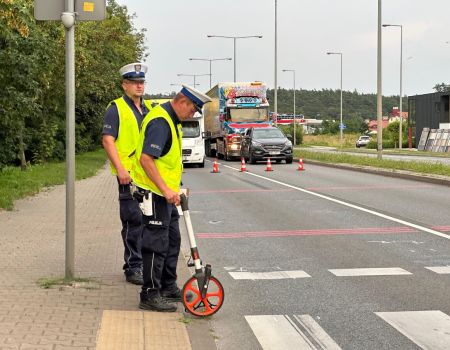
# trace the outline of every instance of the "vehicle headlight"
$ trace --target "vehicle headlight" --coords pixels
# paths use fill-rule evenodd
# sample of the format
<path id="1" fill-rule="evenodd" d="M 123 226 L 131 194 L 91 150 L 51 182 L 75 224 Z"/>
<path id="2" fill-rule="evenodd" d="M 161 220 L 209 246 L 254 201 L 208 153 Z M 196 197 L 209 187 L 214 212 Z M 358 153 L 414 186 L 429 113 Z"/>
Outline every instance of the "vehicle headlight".
<path id="1" fill-rule="evenodd" d="M 288 139 L 285 143 L 285 146 L 288 147 L 292 147 L 292 142 L 289 140 Z"/>
<path id="2" fill-rule="evenodd" d="M 260 147 L 263 145 L 261 143 L 256 141 L 252 141 L 252 146 L 256 147 Z"/>

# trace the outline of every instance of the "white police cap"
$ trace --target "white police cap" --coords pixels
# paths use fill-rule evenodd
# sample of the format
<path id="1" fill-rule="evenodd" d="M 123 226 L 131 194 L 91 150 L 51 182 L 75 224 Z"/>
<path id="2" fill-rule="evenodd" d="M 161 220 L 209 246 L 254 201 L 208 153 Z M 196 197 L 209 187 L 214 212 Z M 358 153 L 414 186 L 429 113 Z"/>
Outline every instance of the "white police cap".
<path id="1" fill-rule="evenodd" d="M 204 104 L 212 101 L 210 97 L 196 89 L 186 85 L 182 85 L 183 87 L 181 91 L 180 92 L 185 96 L 189 98 L 193 103 L 197 111 L 201 114 L 202 114 L 202 108 Z"/>
<path id="2" fill-rule="evenodd" d="M 128 64 L 120 68 L 119 72 L 121 75 L 123 79 L 125 79 L 135 81 L 144 81 L 145 79 L 145 75 L 148 69 L 148 65 L 138 62 L 134 63 Z"/>

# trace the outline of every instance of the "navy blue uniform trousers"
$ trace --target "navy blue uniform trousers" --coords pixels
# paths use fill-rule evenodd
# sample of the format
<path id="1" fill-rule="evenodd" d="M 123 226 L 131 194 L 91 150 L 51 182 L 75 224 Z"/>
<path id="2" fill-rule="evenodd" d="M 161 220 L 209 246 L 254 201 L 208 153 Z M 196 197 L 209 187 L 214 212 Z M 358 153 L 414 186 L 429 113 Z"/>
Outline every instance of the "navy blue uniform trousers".
<path id="1" fill-rule="evenodd" d="M 177 277 L 176 269 L 180 250 L 181 239 L 179 227 L 179 215 L 176 206 L 167 202 L 165 198 L 152 193 L 153 216 L 143 216 L 142 246 L 143 268 L 143 276 L 144 282 L 142 290 L 150 296 L 155 296 L 161 291 L 174 291 L 177 287 L 176 281 Z"/>
<path id="2" fill-rule="evenodd" d="M 123 268 L 126 275 L 129 275 L 142 269 L 141 240 L 142 242 L 142 212 L 137 201 L 134 200 L 131 194 L 130 185 L 119 185 L 119 197 L 120 217 L 122 224 L 122 229 L 121 233 L 124 246 L 124 263 Z"/>

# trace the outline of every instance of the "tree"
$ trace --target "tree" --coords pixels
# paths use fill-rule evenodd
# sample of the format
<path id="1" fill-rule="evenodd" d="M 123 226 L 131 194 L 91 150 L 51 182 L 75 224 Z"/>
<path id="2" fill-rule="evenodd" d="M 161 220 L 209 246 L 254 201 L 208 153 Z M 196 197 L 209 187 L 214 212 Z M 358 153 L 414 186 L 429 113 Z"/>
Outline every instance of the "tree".
<path id="1" fill-rule="evenodd" d="M 437 84 L 432 88 L 437 92 L 450 92 L 450 85 L 444 84 L 446 83 L 440 83 L 442 84 Z"/>

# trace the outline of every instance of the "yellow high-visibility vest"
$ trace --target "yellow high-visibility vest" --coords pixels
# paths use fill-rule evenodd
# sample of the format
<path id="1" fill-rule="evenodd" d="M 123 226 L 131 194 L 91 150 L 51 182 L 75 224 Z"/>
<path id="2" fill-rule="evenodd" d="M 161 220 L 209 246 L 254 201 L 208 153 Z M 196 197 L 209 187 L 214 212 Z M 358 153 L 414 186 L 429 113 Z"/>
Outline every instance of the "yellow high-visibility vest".
<path id="1" fill-rule="evenodd" d="M 121 97 L 113 101 L 117 107 L 119 118 L 119 126 L 118 135 L 115 141 L 115 145 L 119 156 L 120 161 L 127 171 L 131 171 L 132 167 L 135 163 L 133 159 L 139 137 L 140 126 L 137 121 L 133 111 L 122 96 Z M 152 108 L 151 101 L 145 100 L 143 101 L 149 112 Z M 110 166 L 112 174 L 117 175 L 117 171 L 110 161 Z M 112 104 L 110 103 L 108 107 Z"/>
<path id="2" fill-rule="evenodd" d="M 172 139 L 172 143 L 169 152 L 161 157 L 155 159 L 155 164 L 161 176 L 168 187 L 175 192 L 179 192 L 183 168 L 181 155 L 182 151 L 182 134 L 181 123 L 175 126 L 170 116 L 165 109 L 158 105 L 151 110 L 144 119 L 140 133 L 139 141 L 136 149 L 135 166 L 132 167 L 131 176 L 134 182 L 138 187 L 149 190 L 163 197 L 163 195 L 157 186 L 149 179 L 140 163 L 140 159 L 142 152 L 145 136 L 145 131 L 149 122 L 157 118 L 164 118 L 168 123 L 170 127 Z"/>

